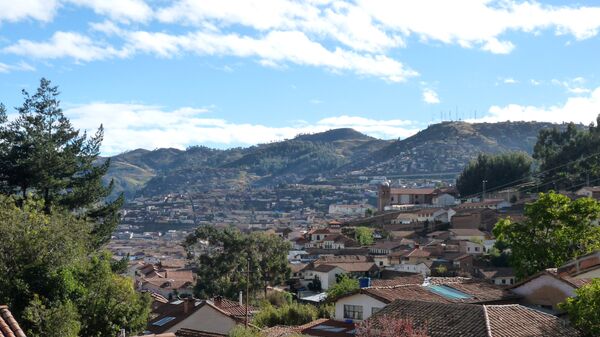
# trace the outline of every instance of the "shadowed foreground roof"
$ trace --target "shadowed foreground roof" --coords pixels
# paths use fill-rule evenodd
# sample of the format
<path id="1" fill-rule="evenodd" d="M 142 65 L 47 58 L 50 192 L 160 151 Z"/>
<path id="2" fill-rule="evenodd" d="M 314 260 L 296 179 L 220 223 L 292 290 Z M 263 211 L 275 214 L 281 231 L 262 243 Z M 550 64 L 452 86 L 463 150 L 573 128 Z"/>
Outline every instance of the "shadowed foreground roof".
<path id="1" fill-rule="evenodd" d="M 486 337 L 561 337 L 580 336 L 576 330 L 570 327 L 562 320 L 554 316 L 529 308 L 519 305 L 481 305 L 457 303 L 439 303 L 403 300 L 397 300 L 384 308 L 369 319 L 374 328 L 380 328 L 378 319 L 384 316 L 408 318 L 412 320 L 416 326 L 426 326 L 430 337 Z"/>

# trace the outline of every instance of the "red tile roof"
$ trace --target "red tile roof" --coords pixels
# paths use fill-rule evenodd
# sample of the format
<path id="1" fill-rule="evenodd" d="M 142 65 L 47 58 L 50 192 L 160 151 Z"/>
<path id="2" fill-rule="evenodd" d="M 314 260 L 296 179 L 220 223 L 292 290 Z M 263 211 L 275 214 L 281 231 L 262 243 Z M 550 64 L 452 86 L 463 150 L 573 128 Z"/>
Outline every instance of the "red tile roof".
<path id="1" fill-rule="evenodd" d="M 0 305 L 0 337 L 27 337 L 23 331 L 12 315 L 12 314 L 6 305 Z"/>
<path id="2" fill-rule="evenodd" d="M 390 194 L 394 194 L 415 195 L 426 195 L 435 194 L 440 191 L 439 190 L 431 188 L 416 188 L 412 189 L 408 188 L 393 188 L 390 190 Z"/>
<path id="3" fill-rule="evenodd" d="M 480 305 L 456 303 L 436 303 L 420 301 L 396 300 L 369 318 L 374 328 L 381 328 L 381 323 L 378 318 L 385 316 L 392 317 L 399 317 L 411 319 L 417 327 L 425 327 L 430 337 L 452 337 L 456 336 L 467 337 L 560 337 L 579 336 L 579 333 L 557 317 L 518 305 Z"/>

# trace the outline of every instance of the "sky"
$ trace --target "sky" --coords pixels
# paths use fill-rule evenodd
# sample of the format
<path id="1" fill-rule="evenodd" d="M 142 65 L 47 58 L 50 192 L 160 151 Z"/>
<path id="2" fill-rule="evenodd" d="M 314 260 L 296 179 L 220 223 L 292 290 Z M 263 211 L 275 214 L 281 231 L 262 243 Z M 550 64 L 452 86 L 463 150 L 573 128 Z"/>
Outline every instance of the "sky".
<path id="1" fill-rule="evenodd" d="M 292 138 L 299 133 L 311 133 L 347 126 L 375 137 L 387 139 L 406 138 L 431 124 L 446 120 L 489 122 L 512 120 L 591 123 L 600 112 L 600 1 L 383 0 L 328 1 L 323 0 L 0 0 L 0 99 L 14 116 L 14 107 L 22 103 L 21 89 L 34 91 L 43 76 L 60 87 L 63 110 L 77 128 L 92 131 L 101 124 L 106 128 L 102 154 L 111 155 L 138 148 L 185 147 L 196 145 L 224 148 L 251 145 Z"/>

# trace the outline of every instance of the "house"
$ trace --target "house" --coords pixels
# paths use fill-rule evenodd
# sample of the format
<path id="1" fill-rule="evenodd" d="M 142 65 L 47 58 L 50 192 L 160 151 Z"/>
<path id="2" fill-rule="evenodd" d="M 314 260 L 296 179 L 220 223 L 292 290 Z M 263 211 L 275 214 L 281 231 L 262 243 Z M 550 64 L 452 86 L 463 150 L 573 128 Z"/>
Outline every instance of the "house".
<path id="1" fill-rule="evenodd" d="M 366 204 L 352 204 L 348 205 L 338 204 L 330 204 L 328 210 L 328 214 L 335 216 L 355 216 L 361 217 L 365 216 L 365 215 L 368 210 L 375 211 L 375 209 L 373 206 Z"/>
<path id="2" fill-rule="evenodd" d="M 466 240 L 462 240 L 460 241 L 459 242 L 460 252 L 475 255 L 482 255 L 484 252 L 485 248 L 483 244 L 478 242 L 474 242 Z"/>
<path id="3" fill-rule="evenodd" d="M 494 209 L 484 208 L 473 209 L 469 208 L 456 208 L 454 214 L 451 219 L 451 228 L 462 229 L 476 229 L 483 228 L 490 231 L 498 220 L 498 215 Z"/>
<path id="4" fill-rule="evenodd" d="M 397 188 L 391 188 L 389 183 L 385 182 L 380 184 L 378 190 L 378 211 L 383 212 L 387 207 L 395 205 L 432 204 L 434 196 L 441 192 L 440 190 L 428 188 L 419 189 Z"/>
<path id="5" fill-rule="evenodd" d="M 475 274 L 479 277 L 489 280 L 494 284 L 499 285 L 515 285 L 515 273 L 513 269 L 509 267 L 494 267 L 492 268 L 480 268 L 476 270 Z"/>
<path id="6" fill-rule="evenodd" d="M 137 272 L 136 279 L 136 286 L 139 291 L 147 291 L 160 294 L 166 298 L 173 297 L 179 295 L 192 295 L 195 282 L 195 276 L 191 270 L 181 269 L 165 269 L 155 265 L 146 264 L 140 267 Z"/>
<path id="7" fill-rule="evenodd" d="M 343 322 L 330 319 L 321 318 L 303 325 L 297 326 L 277 326 L 265 329 L 261 333 L 261 337 L 278 337 L 299 336 L 326 337 L 354 337 L 356 334 L 356 325 L 352 323 Z"/>
<path id="8" fill-rule="evenodd" d="M 385 318 L 403 318 L 411 320 L 416 328 L 426 328 L 428 336 L 435 337 L 462 336 L 477 337 L 481 336 L 492 337 L 571 337 L 580 336 L 579 332 L 557 317 L 529 308 L 517 304 L 503 305 L 479 305 L 459 303 L 444 303 L 402 299 L 398 299 L 373 315 L 369 320 L 371 329 L 376 331 L 384 328 Z"/>
<path id="9" fill-rule="evenodd" d="M 353 277 L 377 277 L 379 274 L 379 269 L 375 263 L 372 256 L 356 255 L 339 255 L 335 256 L 320 256 L 317 260 L 313 261 L 313 265 L 328 264 L 337 266 L 344 270 L 348 274 Z"/>
<path id="10" fill-rule="evenodd" d="M 535 274 L 524 280 L 517 283 L 510 288 L 513 293 L 522 296 L 524 304 L 538 307 L 542 309 L 552 311 L 557 313 L 560 312 L 558 304 L 564 302 L 566 298 L 575 296 L 575 290 L 589 282 L 589 279 L 580 279 L 571 277 L 565 274 L 558 274 L 556 268 L 550 268 Z"/>
<path id="11" fill-rule="evenodd" d="M 596 186 L 590 187 L 592 186 L 588 186 L 578 189 L 580 190 L 575 191 L 575 194 L 579 196 L 588 197 L 596 199 L 600 199 L 600 186 Z"/>
<path id="12" fill-rule="evenodd" d="M 199 300 L 189 299 L 172 302 L 161 307 L 157 310 L 158 316 L 149 322 L 146 329 L 147 334 L 159 334 L 172 332 L 177 334 L 183 329 L 191 330 L 207 334 L 219 334 L 226 336 L 237 324 L 244 324 L 245 320 L 246 307 L 237 302 L 218 297 L 211 300 Z M 250 306 L 248 312 L 250 319 L 258 310 L 257 308 Z"/>
<path id="13" fill-rule="evenodd" d="M 302 271 L 304 282 L 301 282 L 305 285 L 307 285 L 317 278 L 320 282 L 322 290 L 327 290 L 336 283 L 336 278 L 340 275 L 347 273 L 345 270 L 335 265 L 323 264 L 315 265 L 305 267 Z"/>
<path id="14" fill-rule="evenodd" d="M 6 305 L 0 305 L 0 336 L 15 337 L 26 337 L 24 332 L 19 325 Z"/>
<path id="15" fill-rule="evenodd" d="M 487 199 L 482 201 L 476 202 L 463 203 L 455 207 L 459 209 L 478 209 L 485 208 L 493 210 L 498 210 L 511 207 L 511 203 L 503 199 Z"/>
<path id="16" fill-rule="evenodd" d="M 431 267 L 434 261 L 428 261 L 424 262 L 416 262 L 412 263 L 408 262 L 397 264 L 387 268 L 399 272 L 407 273 L 411 273 L 420 274 L 424 276 L 428 276 L 431 275 Z"/>
<path id="17" fill-rule="evenodd" d="M 440 192 L 434 196 L 432 200 L 432 204 L 438 206 L 442 207 L 446 207 L 456 205 L 457 201 L 454 195 L 448 193 L 442 192 Z"/>
<path id="18" fill-rule="evenodd" d="M 451 218 L 456 213 L 452 209 L 436 208 L 424 208 L 416 210 L 409 212 L 402 212 L 390 223 L 395 224 L 408 224 L 417 222 L 438 223 L 449 223 Z"/>
<path id="19" fill-rule="evenodd" d="M 324 239 L 326 235 L 334 234 L 335 233 L 333 230 L 325 228 L 318 228 L 320 229 L 315 229 L 308 232 L 307 234 L 309 237 L 311 242 L 320 241 Z"/>
<path id="20" fill-rule="evenodd" d="M 579 279 L 583 279 L 600 278 L 600 251 L 596 251 L 589 254 L 580 257 L 574 260 L 568 262 L 559 268 L 557 272 L 561 275 L 567 275 L 573 278 Z"/>
<path id="21" fill-rule="evenodd" d="M 433 260 L 434 257 L 433 257 L 431 252 L 420 247 L 412 249 L 410 252 L 402 256 L 401 261 L 402 264 L 416 264 Z"/>
<path id="22" fill-rule="evenodd" d="M 451 239 L 460 241 L 465 240 L 475 242 L 479 242 L 483 243 L 487 235 L 481 231 L 477 229 L 459 229 L 453 228 L 449 230 Z"/>
<path id="23" fill-rule="evenodd" d="M 373 246 L 369 247 L 369 253 L 373 255 L 388 255 L 394 252 L 402 250 L 406 248 L 402 241 L 377 241 Z"/>
<path id="24" fill-rule="evenodd" d="M 424 282 L 414 278 L 408 278 L 408 283 L 402 277 L 387 282 L 360 289 L 356 292 L 337 299 L 335 306 L 335 319 L 342 321 L 359 321 L 367 319 L 397 299 L 414 300 L 439 303 L 474 303 L 478 304 L 501 303 L 512 303 L 516 301 L 517 297 L 509 291 L 486 282 L 472 279 L 443 277 L 439 278 L 426 278 Z"/>

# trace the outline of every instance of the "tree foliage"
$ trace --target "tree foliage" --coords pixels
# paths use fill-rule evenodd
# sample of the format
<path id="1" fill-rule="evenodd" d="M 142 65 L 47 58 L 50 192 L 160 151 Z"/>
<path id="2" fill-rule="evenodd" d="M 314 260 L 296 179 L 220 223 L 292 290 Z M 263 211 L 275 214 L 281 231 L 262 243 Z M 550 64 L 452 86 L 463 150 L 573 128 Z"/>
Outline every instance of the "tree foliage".
<path id="1" fill-rule="evenodd" d="M 220 295 L 235 299 L 240 290 L 245 292 L 247 281 L 246 273 L 248 261 L 250 261 L 250 276 L 249 287 L 252 294 L 262 289 L 265 290 L 268 285 L 277 285 L 287 280 L 290 270 L 287 264 L 287 254 L 290 248 L 290 244 L 277 236 L 260 233 L 243 234 L 235 228 L 218 229 L 212 226 L 199 227 L 186 241 L 186 245 L 189 251 L 196 253 L 198 265 L 198 282 L 195 289 L 198 296 L 205 297 Z M 212 247 L 218 247 L 215 249 L 208 249 L 200 244 L 201 241 L 206 241 Z"/>
<path id="2" fill-rule="evenodd" d="M 374 231 L 372 228 L 366 227 L 357 227 L 355 230 L 355 237 L 359 244 L 363 246 L 372 245 L 374 241 L 374 239 L 373 235 Z"/>
<path id="3" fill-rule="evenodd" d="M 96 251 L 90 243 L 94 226 L 66 211 L 46 213 L 42 202 L 26 201 L 19 208 L 11 197 L 0 196 L 0 282 L 0 302 L 8 304 L 20 320 L 30 336 L 56 337 L 61 336 L 113 336 L 121 329 L 134 333 L 142 331 L 148 318 L 150 299 L 134 291 L 132 280 L 114 274 L 111 269 L 111 260 L 108 254 Z"/>
<path id="4" fill-rule="evenodd" d="M 99 151 L 103 135 L 102 126 L 91 138 L 75 129 L 63 114 L 60 105 L 58 88 L 51 86 L 50 81 L 42 79 L 39 87 L 33 96 L 23 90 L 24 102 L 17 110 L 17 117 L 9 121 L 4 106 L 0 105 L 0 302 L 8 304 L 30 337 L 84 336 L 115 336 L 121 328 L 132 334 L 141 332 L 146 324 L 150 308 L 150 297 L 135 292 L 132 280 L 116 275 L 112 268 L 123 268 L 123 263 L 113 265 L 109 254 L 99 249 L 108 240 L 119 219 L 118 212 L 123 198 L 110 202 L 104 202 L 113 187 L 103 185 L 102 180 L 110 162 L 99 163 Z"/>
<path id="5" fill-rule="evenodd" d="M 359 289 L 359 280 L 352 278 L 345 274 L 341 274 L 338 278 L 336 283 L 327 289 L 326 294 L 327 292 L 327 301 L 334 301 L 339 298 L 343 296 L 351 293 Z"/>
<path id="6" fill-rule="evenodd" d="M 573 201 L 564 195 L 551 192 L 549 193 L 541 193 L 538 200 L 525 206 L 525 220 L 521 222 L 514 222 L 508 218 L 500 220 L 496 225 L 493 231 L 498 243 L 509 249 L 511 253 L 509 260 L 518 277 L 525 277 L 545 269 L 559 266 L 570 260 L 600 248 L 600 228 L 595 223 L 600 217 L 600 204 L 592 198 L 581 198 Z"/>
<path id="7" fill-rule="evenodd" d="M 52 86 L 50 81 L 42 78 L 39 87 L 33 96 L 23 89 L 24 102 L 17 110 L 17 117 L 9 122 L 4 107 L 0 108 L 0 186 L 5 194 L 15 194 L 22 203 L 31 195 L 44 201 L 44 211 L 49 214 L 54 207 L 79 212 L 84 217 L 93 219 L 96 223 L 94 230 L 94 240 L 98 246 L 107 241 L 118 222 L 118 211 L 123 201 L 122 197 L 112 202 L 103 201 L 111 192 L 113 185 L 105 186 L 101 180 L 111 164 L 109 160 L 99 164 L 99 152 L 104 133 L 102 125 L 92 137 L 75 129 L 64 115 L 60 106 L 58 87 Z"/>
<path id="8" fill-rule="evenodd" d="M 595 277 L 591 282 L 576 290 L 576 297 L 567 298 L 567 300 L 559 306 L 568 313 L 570 322 L 587 336 L 600 336 L 600 279 Z"/>
<path id="9" fill-rule="evenodd" d="M 263 306 L 259 312 L 254 316 L 253 323 L 260 327 L 271 327 L 280 325 L 287 326 L 296 326 L 305 324 L 313 321 L 319 317 L 319 311 L 315 306 L 308 304 L 302 304 L 295 302 L 290 304 L 286 304 L 280 307 L 275 307 L 269 304 Z"/>
<path id="10" fill-rule="evenodd" d="M 600 180 L 600 155 L 598 151 L 600 147 L 600 114 L 595 125 L 591 124 L 586 131 L 571 123 L 562 131 L 557 128 L 547 129 L 540 131 L 537 142 L 534 147 L 533 157 L 539 162 L 540 178 L 540 189 L 544 191 L 551 189 L 566 189 L 573 190 L 585 184 L 587 180 L 594 181 Z"/>
<path id="11" fill-rule="evenodd" d="M 507 152 L 498 155 L 482 154 L 468 164 L 460 175 L 457 180 L 457 188 L 462 196 L 474 195 L 482 192 L 482 181 L 487 180 L 487 189 L 492 189 L 500 186 L 504 186 L 518 180 L 521 184 L 530 175 L 532 160 L 525 152 Z"/>

